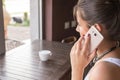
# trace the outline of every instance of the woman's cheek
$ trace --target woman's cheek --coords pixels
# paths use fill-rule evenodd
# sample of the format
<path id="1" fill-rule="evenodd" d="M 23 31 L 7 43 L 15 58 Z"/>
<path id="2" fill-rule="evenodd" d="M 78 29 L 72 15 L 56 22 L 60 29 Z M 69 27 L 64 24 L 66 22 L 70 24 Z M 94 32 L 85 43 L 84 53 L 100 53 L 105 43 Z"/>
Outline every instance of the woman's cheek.
<path id="1" fill-rule="evenodd" d="M 82 36 L 86 34 L 88 30 L 86 30 L 82 28 L 80 28 L 80 32 L 81 36 Z"/>
<path id="2" fill-rule="evenodd" d="M 76 31 L 80 33 L 81 36 L 85 35 L 87 33 L 88 29 L 83 28 L 79 26 L 77 26 L 76 29 Z"/>

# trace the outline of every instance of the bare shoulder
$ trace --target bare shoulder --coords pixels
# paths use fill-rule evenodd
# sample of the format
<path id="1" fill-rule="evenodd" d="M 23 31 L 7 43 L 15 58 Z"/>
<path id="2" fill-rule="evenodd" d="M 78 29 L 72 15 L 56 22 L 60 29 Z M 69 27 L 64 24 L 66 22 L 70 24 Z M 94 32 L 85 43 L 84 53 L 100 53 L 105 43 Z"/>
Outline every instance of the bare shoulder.
<path id="1" fill-rule="evenodd" d="M 116 65 L 115 64 L 103 61 L 100 62 L 95 64 L 95 65 L 90 73 L 90 77 L 89 75 L 90 80 L 119 80 L 120 78 L 119 73 L 120 75 L 120 67 L 119 67 Z"/>

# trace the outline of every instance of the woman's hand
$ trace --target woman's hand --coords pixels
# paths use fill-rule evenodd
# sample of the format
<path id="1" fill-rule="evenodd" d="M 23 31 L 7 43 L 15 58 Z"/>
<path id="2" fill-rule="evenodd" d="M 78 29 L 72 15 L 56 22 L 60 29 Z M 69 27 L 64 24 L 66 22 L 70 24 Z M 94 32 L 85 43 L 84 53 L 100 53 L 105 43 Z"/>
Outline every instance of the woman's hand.
<path id="1" fill-rule="evenodd" d="M 79 40 L 75 43 L 71 50 L 70 57 L 71 59 L 72 73 L 75 73 L 76 77 L 77 77 L 78 72 L 80 76 L 83 72 L 84 70 L 84 69 L 89 63 L 93 58 L 95 56 L 96 52 L 96 50 L 92 53 L 90 54 L 89 48 L 90 40 L 90 35 L 88 35 L 85 39 L 84 36 L 81 36 Z"/>

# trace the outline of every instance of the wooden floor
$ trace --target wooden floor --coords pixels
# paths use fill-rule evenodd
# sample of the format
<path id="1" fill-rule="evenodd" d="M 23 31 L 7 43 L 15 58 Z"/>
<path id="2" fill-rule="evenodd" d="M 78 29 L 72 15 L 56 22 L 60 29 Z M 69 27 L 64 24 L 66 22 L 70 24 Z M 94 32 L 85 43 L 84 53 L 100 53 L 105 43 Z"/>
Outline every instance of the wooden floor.
<path id="1" fill-rule="evenodd" d="M 70 80 L 67 78 L 71 77 L 69 75 L 70 67 L 70 63 L 69 56 L 70 50 L 72 46 L 73 45 L 59 43 L 57 42 L 41 41 L 37 40 L 32 43 L 28 43 L 19 47 L 16 48 L 10 51 L 9 51 L 4 55 L 0 56 L 0 80 Z M 50 60 L 49 60 L 45 62 L 40 61 L 40 59 L 38 55 L 38 53 L 40 50 L 44 50 L 45 49 L 52 51 L 53 55 Z"/>

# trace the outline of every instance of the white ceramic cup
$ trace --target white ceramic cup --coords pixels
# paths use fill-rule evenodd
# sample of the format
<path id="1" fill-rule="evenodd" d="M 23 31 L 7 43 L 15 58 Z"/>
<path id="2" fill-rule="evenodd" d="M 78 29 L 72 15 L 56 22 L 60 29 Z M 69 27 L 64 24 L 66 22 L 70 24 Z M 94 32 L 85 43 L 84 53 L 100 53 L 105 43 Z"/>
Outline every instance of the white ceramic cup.
<path id="1" fill-rule="evenodd" d="M 39 56 L 41 61 L 48 61 L 46 60 L 50 59 L 51 55 L 52 57 L 52 52 L 48 50 L 42 50 L 40 51 L 39 52 Z"/>

